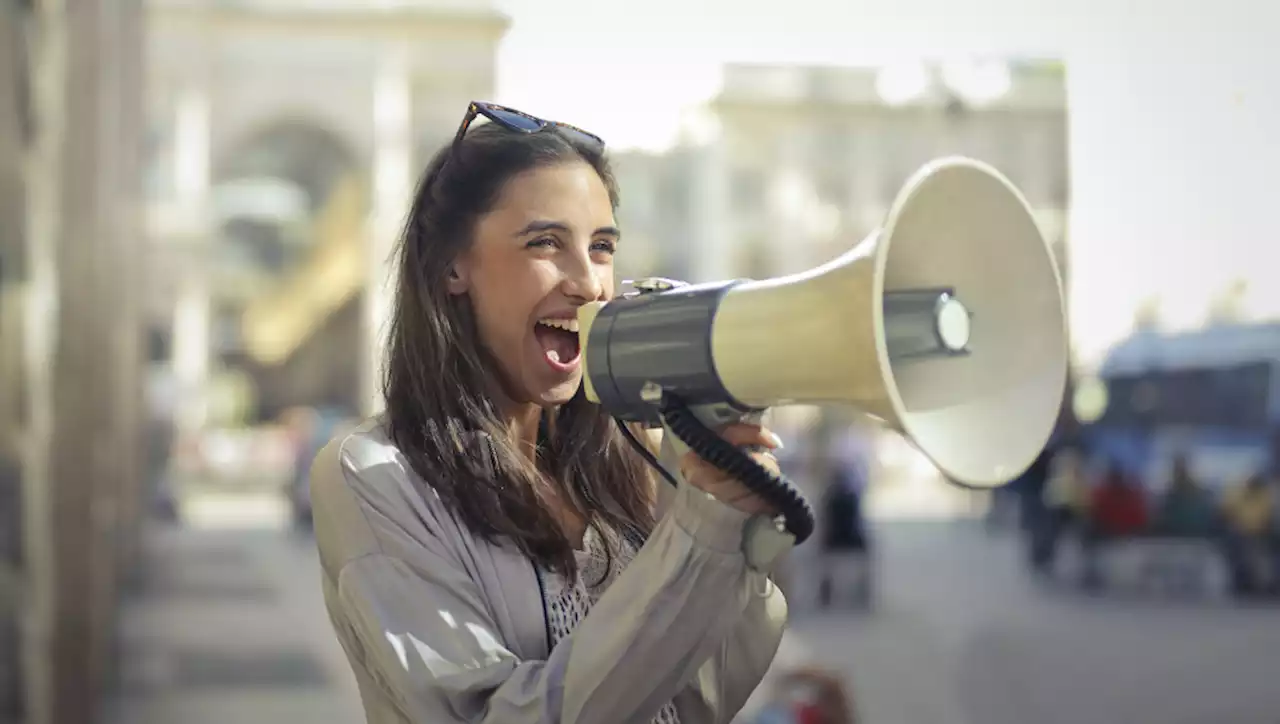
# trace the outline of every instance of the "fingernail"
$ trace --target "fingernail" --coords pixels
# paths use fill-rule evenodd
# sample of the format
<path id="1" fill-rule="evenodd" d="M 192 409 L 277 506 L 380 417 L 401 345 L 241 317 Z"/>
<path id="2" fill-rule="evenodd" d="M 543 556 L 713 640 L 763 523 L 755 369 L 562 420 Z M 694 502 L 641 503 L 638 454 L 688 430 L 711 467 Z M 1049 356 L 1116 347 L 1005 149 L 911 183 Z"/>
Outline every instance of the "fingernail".
<path id="1" fill-rule="evenodd" d="M 770 431 L 766 431 L 766 438 L 769 444 L 772 449 L 779 450 L 784 448 L 784 443 L 778 435 Z"/>

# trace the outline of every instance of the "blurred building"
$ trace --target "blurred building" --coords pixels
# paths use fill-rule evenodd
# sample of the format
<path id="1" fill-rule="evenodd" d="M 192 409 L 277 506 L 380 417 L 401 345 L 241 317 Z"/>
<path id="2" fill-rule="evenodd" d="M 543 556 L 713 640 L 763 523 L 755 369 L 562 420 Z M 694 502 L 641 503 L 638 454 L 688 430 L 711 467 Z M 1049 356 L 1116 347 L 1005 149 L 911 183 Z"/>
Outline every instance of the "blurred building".
<path id="1" fill-rule="evenodd" d="M 170 347 L 185 427 L 273 418 L 289 406 L 316 403 L 360 412 L 372 395 L 379 341 L 365 329 L 376 329 L 385 308 L 386 263 L 419 171 L 429 154 L 451 137 L 469 101 L 494 94 L 496 49 L 509 21 L 485 2 L 393 4 L 259 0 L 234 3 L 152 0 L 149 21 L 147 176 L 149 233 L 156 284 L 148 300 L 149 322 L 162 345 Z"/>
<path id="2" fill-rule="evenodd" d="M 619 278 L 626 279 L 654 275 L 683 279 L 690 277 L 688 249 L 698 244 L 694 186 L 703 156 L 701 149 L 682 145 L 664 153 L 637 151 L 614 152 L 611 157 L 620 192 L 619 223 L 625 232 L 623 252 L 618 256 L 617 271 Z"/>
<path id="3" fill-rule="evenodd" d="M 656 239 L 662 250 L 645 253 L 646 260 L 666 260 L 665 273 L 703 280 L 741 275 L 759 278 L 808 268 L 840 254 L 880 225 L 905 179 L 930 159 L 953 154 L 970 156 L 994 165 L 1020 188 L 1033 206 L 1045 234 L 1062 257 L 1069 186 L 1066 88 L 1062 65 L 1044 62 L 975 63 L 970 66 L 917 65 L 885 68 L 737 65 L 726 66 L 722 92 L 711 102 L 701 123 L 713 130 L 665 155 L 643 162 L 623 154 L 623 220 L 629 236 Z"/>

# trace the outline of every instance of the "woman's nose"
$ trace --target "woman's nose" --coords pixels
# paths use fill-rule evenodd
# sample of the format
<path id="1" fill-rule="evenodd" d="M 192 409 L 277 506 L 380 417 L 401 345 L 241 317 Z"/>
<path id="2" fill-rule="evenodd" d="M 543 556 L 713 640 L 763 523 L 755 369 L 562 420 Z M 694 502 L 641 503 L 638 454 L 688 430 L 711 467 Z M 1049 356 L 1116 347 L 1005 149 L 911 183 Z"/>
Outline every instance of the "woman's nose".
<path id="1" fill-rule="evenodd" d="M 604 285 L 594 264 L 588 263 L 582 264 L 575 264 L 573 269 L 567 269 L 562 286 L 563 291 L 567 296 L 587 302 L 596 301 L 602 298 L 604 294 Z"/>

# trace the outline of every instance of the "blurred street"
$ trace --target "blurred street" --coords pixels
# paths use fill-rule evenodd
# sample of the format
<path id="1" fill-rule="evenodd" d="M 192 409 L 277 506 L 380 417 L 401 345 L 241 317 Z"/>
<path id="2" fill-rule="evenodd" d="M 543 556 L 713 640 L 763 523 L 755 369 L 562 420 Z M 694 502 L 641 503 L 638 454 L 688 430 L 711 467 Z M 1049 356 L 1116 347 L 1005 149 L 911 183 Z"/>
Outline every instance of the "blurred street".
<path id="1" fill-rule="evenodd" d="M 1280 611 L 1243 609 L 1228 603 L 1162 603 L 1132 599 L 1089 599 L 1074 593 L 1039 589 L 1024 573 L 1010 534 L 989 534 L 975 523 L 881 523 L 881 600 L 875 613 L 798 614 L 774 669 L 809 663 L 829 664 L 847 672 L 865 721 L 880 723 L 998 724 L 1108 722 L 1177 724 L 1209 721 L 1265 724 L 1280 705 L 1273 672 L 1280 669 Z M 309 539 L 287 530 L 287 510 L 266 494 L 251 499 L 193 497 L 184 506 L 192 521 L 187 527 L 153 530 L 146 553 L 150 578 L 126 604 L 122 643 L 123 681 L 107 724 L 331 722 L 353 723 L 362 720 L 354 684 L 328 626 L 317 583 L 318 570 Z"/>
<path id="2" fill-rule="evenodd" d="M 887 524 L 882 531 L 882 603 L 873 614 L 811 616 L 797 620 L 774 669 L 806 663 L 828 663 L 846 671 L 866 722 L 973 724 L 1186 723 L 1198 722 L 1272 723 L 1280 702 L 1273 672 L 1280 670 L 1280 610 L 1245 609 L 1228 602 L 1181 603 L 1120 597 L 1091 599 L 1074 592 L 1042 589 L 1025 573 L 1011 534 L 990 535 L 975 524 Z"/>
<path id="3" fill-rule="evenodd" d="M 329 627 L 318 584 L 318 565 L 310 539 L 287 530 L 287 512 L 282 500 L 268 492 L 239 498 L 195 497 L 182 506 L 192 522 L 182 527 L 157 527 L 149 531 L 145 553 L 146 575 L 137 592 L 124 600 L 119 657 L 121 681 L 106 714 L 108 724 L 171 724 L 308 722 L 312 724 L 352 724 L 363 720 L 355 684 L 340 648 Z"/>

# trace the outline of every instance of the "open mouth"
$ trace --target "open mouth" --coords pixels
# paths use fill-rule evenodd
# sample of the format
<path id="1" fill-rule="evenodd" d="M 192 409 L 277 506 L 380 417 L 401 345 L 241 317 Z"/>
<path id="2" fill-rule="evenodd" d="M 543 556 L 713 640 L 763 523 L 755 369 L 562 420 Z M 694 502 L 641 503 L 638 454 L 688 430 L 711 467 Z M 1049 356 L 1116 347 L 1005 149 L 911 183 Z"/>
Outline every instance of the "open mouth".
<path id="1" fill-rule="evenodd" d="M 570 368 L 577 362 L 580 355 L 578 331 L 578 321 L 574 319 L 543 319 L 534 324 L 534 334 L 542 349 L 545 358 L 555 369 L 564 370 Z"/>

